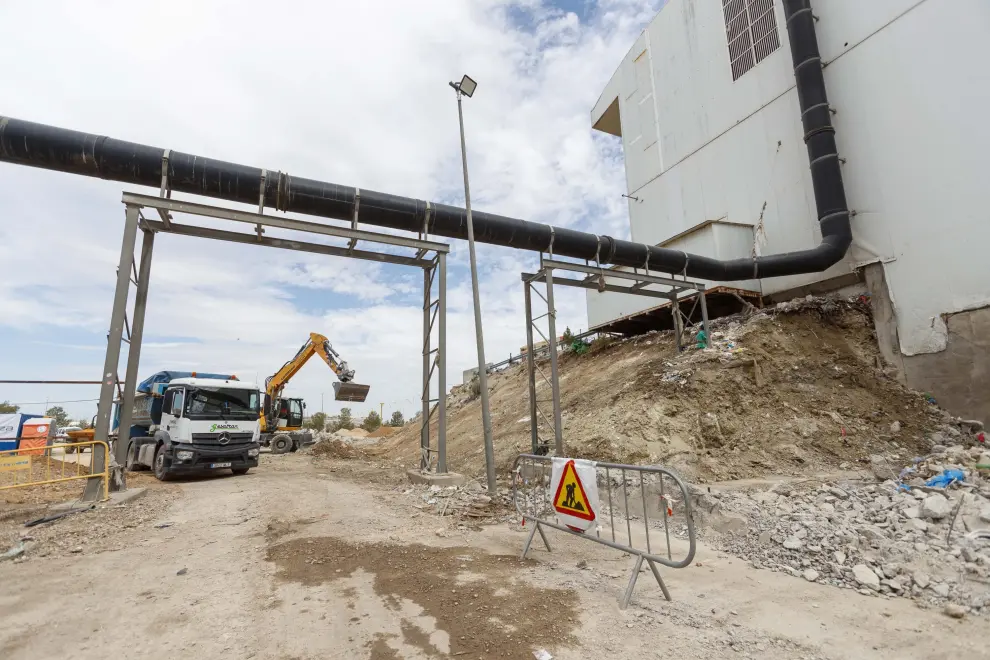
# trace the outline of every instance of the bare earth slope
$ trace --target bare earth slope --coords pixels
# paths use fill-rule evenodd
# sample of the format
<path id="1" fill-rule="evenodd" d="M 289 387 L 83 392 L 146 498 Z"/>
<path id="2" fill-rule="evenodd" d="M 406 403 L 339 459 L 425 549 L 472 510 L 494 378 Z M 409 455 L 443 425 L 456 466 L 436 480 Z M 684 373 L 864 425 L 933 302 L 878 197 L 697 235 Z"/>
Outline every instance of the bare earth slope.
<path id="1" fill-rule="evenodd" d="M 885 373 L 876 346 L 868 304 L 858 301 L 814 299 L 784 304 L 774 309 L 714 321 L 709 349 L 698 349 L 693 342 L 678 355 L 672 333 L 652 333 L 624 341 L 598 342 L 587 355 L 563 354 L 560 363 L 560 382 L 567 455 L 627 463 L 661 463 L 678 468 L 688 478 L 701 482 L 779 475 L 800 475 L 860 467 L 870 454 L 894 451 L 912 455 L 923 453 L 946 416 L 921 393 L 910 391 Z M 519 365 L 491 377 L 490 386 L 496 459 L 500 472 L 508 468 L 516 455 L 531 448 L 526 365 Z M 467 387 L 458 387 L 448 396 L 448 467 L 474 476 L 484 471 L 479 399 L 471 397 Z M 371 451 L 382 457 L 414 465 L 419 458 L 419 428 L 415 421 Z M 537 375 L 538 399 L 549 399 L 549 386 Z M 431 446 L 436 447 L 435 424 Z M 549 375 L 549 363 L 540 366 Z"/>

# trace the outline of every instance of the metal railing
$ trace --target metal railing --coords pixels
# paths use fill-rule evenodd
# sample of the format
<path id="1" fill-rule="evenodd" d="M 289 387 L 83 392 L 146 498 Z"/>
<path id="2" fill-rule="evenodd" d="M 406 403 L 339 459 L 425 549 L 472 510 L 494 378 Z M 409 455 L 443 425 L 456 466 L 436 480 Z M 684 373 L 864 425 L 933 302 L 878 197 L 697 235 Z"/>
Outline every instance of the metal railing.
<path id="1" fill-rule="evenodd" d="M 510 357 L 500 362 L 490 364 L 487 372 L 492 373 L 514 364 L 524 362 L 527 358 L 527 352 L 524 351 L 516 355 L 510 355 Z M 601 336 L 611 336 L 615 334 L 596 330 L 590 330 L 572 336 L 572 340 L 584 340 Z M 549 355 L 549 345 L 545 342 L 543 345 L 535 347 L 533 353 L 534 357 L 541 357 Z M 563 347 L 563 338 L 558 338 L 558 343 Z"/>
<path id="2" fill-rule="evenodd" d="M 672 568 L 684 568 L 692 562 L 696 551 L 696 541 L 689 494 L 686 484 L 673 472 L 658 466 L 640 466 L 610 463 L 595 463 L 600 503 L 595 526 L 584 532 L 577 531 L 557 522 L 550 489 L 553 457 L 521 453 L 515 460 L 512 473 L 513 503 L 525 526 L 527 521 L 534 523 L 526 539 L 521 556 L 526 558 L 535 535 L 539 534 L 548 552 L 551 548 L 543 528 L 550 528 L 634 555 L 636 559 L 626 588 L 620 600 L 620 608 L 625 609 L 630 601 L 643 563 L 647 563 L 666 599 L 671 600 L 670 594 L 659 572 L 657 564 Z"/>
<path id="3" fill-rule="evenodd" d="M 100 479 L 101 500 L 109 499 L 109 467 L 106 459 L 109 455 L 109 447 L 104 441 L 88 441 L 65 443 L 0 451 L 0 491 L 18 488 L 23 488 L 81 480 Z M 93 466 L 82 464 L 87 455 L 92 463 L 99 463 L 103 465 L 102 472 L 93 472 Z M 91 451 L 87 454 L 83 454 L 87 449 Z"/>

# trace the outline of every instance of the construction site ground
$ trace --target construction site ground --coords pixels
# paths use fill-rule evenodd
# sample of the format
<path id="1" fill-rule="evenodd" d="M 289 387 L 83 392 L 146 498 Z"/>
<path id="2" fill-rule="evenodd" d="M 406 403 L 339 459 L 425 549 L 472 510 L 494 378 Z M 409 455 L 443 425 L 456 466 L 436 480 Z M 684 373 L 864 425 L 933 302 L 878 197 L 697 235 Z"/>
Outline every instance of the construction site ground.
<path id="1" fill-rule="evenodd" d="M 560 361 L 560 390 L 565 455 L 630 464 L 660 464 L 677 469 L 687 480 L 703 483 L 778 475 L 812 475 L 864 468 L 869 455 L 895 450 L 910 458 L 928 449 L 930 435 L 941 428 L 945 415 L 923 395 L 905 388 L 884 368 L 876 342 L 869 303 L 861 300 L 835 300 L 809 297 L 752 313 L 714 320 L 706 350 L 697 349 L 695 338 L 685 339 L 686 350 L 677 352 L 673 332 L 655 332 L 623 340 L 604 339 L 593 343 L 586 354 L 562 353 Z M 529 387 L 525 362 L 492 375 L 489 381 L 495 454 L 500 473 L 508 469 L 519 452 L 531 450 Z M 470 386 L 457 386 L 447 398 L 447 455 L 449 469 L 475 476 L 484 469 L 480 399 Z M 418 461 L 420 438 L 417 425 L 407 425 L 401 432 L 379 443 L 378 454 L 391 460 Z M 550 376 L 549 360 L 539 359 L 536 385 L 542 441 L 553 442 L 550 387 L 541 373 Z M 436 423 L 431 444 L 436 447 Z"/>
<path id="2" fill-rule="evenodd" d="M 189 478 L 170 485 L 142 480 L 148 493 L 129 504 L 102 508 L 25 530 L 26 510 L 0 521 L 0 551 L 29 537 L 24 555 L 0 563 L 0 657 L 11 660 L 50 658 L 361 658 L 661 658 L 985 658 L 988 626 L 984 617 L 951 618 L 902 598 L 873 598 L 753 567 L 747 562 L 703 544 L 690 568 L 664 571 L 674 601 L 667 602 L 645 572 L 627 611 L 616 605 L 633 560 L 617 551 L 551 532 L 552 554 L 538 547 L 527 561 L 517 559 L 526 531 L 501 515 L 484 520 L 432 513 L 402 480 L 401 467 L 373 458 L 336 459 L 307 453 L 262 457 L 262 465 L 245 477 Z"/>

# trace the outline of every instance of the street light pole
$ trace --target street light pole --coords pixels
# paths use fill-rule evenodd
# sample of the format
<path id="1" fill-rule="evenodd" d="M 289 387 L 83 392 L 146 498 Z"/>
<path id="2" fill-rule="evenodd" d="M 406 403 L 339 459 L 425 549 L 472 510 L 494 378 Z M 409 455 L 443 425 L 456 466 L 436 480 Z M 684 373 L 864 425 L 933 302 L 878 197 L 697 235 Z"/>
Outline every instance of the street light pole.
<path id="1" fill-rule="evenodd" d="M 489 494 L 494 496 L 496 492 L 496 479 L 487 374 L 483 335 L 481 310 L 470 194 L 462 104 L 462 95 L 472 96 L 476 88 L 476 84 L 472 79 L 465 75 L 459 83 L 450 82 L 456 93 L 459 123 L 465 198 L 466 218 L 474 310 L 474 314 L 478 360 L 478 373 L 480 389 L 487 482 Z M 446 396 L 442 391 L 438 396 Z"/>

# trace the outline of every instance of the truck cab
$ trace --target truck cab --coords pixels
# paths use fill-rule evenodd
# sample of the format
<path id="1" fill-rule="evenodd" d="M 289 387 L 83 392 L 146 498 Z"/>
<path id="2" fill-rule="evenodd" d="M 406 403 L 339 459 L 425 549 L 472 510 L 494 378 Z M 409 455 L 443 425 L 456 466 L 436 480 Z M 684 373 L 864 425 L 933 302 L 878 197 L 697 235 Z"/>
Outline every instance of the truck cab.
<path id="1" fill-rule="evenodd" d="M 279 402 L 279 407 L 277 425 L 278 429 L 297 429 L 303 426 L 303 410 L 305 405 L 301 398 L 281 398 Z"/>
<path id="2" fill-rule="evenodd" d="M 174 475 L 230 469 L 233 473 L 239 475 L 258 465 L 260 429 L 260 392 L 256 384 L 232 379 L 182 377 L 160 384 L 152 395 L 156 400 L 149 408 L 151 423 L 144 437 L 132 437 L 127 456 L 128 470 L 151 467 L 157 479 L 165 480 Z"/>

